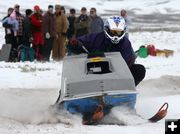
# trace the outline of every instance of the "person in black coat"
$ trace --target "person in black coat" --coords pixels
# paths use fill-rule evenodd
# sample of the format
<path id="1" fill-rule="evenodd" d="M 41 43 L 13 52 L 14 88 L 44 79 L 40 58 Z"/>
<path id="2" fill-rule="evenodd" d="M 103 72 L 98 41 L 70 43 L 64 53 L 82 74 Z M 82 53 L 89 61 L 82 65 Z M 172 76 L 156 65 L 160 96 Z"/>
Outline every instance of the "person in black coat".
<path id="1" fill-rule="evenodd" d="M 75 13 L 76 15 L 76 13 L 75 9 L 70 9 L 70 14 L 68 18 L 67 18 L 69 22 L 69 27 L 67 31 L 67 38 L 69 39 L 73 37 L 75 33 L 74 23 L 76 18 Z"/>
<path id="2" fill-rule="evenodd" d="M 15 46 L 15 41 L 16 43 L 15 39 L 14 34 L 12 27 L 13 29 L 13 25 L 12 24 L 8 24 L 7 22 L 3 23 L 2 24 L 2 25 L 5 29 L 5 43 L 7 44 L 11 44 L 14 48 Z M 1 20 L 4 20 L 10 16 L 14 9 L 13 8 L 9 8 L 8 11 L 7 16 L 6 16 Z"/>
<path id="3" fill-rule="evenodd" d="M 9 23 L 6 22 L 2 23 L 2 25 L 5 29 L 5 43 L 7 44 L 11 44 L 11 50 L 10 54 L 9 61 L 17 61 L 17 41 L 15 35 L 14 36 L 13 25 L 11 24 L 7 24 Z M 9 9 L 8 7 L 8 11 L 7 16 L 6 16 L 2 19 L 4 20 L 11 15 L 14 9 L 10 7 Z"/>
<path id="4" fill-rule="evenodd" d="M 25 18 L 23 22 L 23 45 L 29 47 L 30 47 L 30 45 L 32 41 L 32 26 L 30 16 L 31 18 L 32 10 L 31 9 L 27 9 L 25 12 L 26 14 Z"/>

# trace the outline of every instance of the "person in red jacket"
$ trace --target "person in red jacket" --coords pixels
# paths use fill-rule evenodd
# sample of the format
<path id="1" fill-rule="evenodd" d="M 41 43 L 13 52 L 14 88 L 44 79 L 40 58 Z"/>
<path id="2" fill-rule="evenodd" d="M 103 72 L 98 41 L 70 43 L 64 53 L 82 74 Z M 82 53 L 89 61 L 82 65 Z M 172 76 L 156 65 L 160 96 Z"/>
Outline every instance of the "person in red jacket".
<path id="1" fill-rule="evenodd" d="M 32 47 L 34 48 L 36 55 L 36 59 L 38 60 L 42 60 L 42 54 L 44 43 L 43 35 L 42 30 L 42 16 L 41 12 L 40 7 L 36 5 L 35 7 L 34 5 L 34 13 L 31 17 L 32 29 L 33 39 L 33 43 L 32 41 L 33 46 Z"/>

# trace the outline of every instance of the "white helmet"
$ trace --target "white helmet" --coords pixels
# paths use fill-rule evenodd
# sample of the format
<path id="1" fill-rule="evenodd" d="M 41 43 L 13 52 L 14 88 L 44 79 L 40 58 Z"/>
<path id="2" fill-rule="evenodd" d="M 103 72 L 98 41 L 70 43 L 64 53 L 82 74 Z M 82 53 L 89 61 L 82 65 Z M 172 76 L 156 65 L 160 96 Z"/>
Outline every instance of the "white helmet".
<path id="1" fill-rule="evenodd" d="M 125 36 L 125 21 L 122 17 L 118 16 L 113 16 L 109 18 L 105 21 L 104 28 L 105 36 L 106 34 L 107 38 L 109 38 L 113 44 L 118 44 L 121 39 Z"/>

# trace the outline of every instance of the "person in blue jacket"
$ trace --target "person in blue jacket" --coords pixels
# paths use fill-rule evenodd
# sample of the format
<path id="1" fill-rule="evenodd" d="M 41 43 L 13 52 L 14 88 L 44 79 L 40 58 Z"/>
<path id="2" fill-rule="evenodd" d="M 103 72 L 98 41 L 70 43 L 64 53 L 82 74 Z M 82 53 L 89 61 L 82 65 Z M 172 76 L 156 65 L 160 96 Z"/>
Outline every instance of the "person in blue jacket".
<path id="1" fill-rule="evenodd" d="M 135 84 L 136 85 L 137 85 L 144 79 L 146 70 L 144 66 L 140 64 L 135 64 L 135 59 L 136 57 L 130 42 L 128 38 L 125 37 L 125 21 L 122 17 L 118 16 L 112 16 L 107 19 L 104 24 L 104 31 L 102 32 L 89 34 L 79 37 L 75 39 L 75 38 L 70 39 L 67 45 L 67 49 L 68 49 L 73 53 L 78 54 L 86 52 L 92 53 L 90 52 L 120 52 L 122 56 L 126 62 L 134 78 Z"/>

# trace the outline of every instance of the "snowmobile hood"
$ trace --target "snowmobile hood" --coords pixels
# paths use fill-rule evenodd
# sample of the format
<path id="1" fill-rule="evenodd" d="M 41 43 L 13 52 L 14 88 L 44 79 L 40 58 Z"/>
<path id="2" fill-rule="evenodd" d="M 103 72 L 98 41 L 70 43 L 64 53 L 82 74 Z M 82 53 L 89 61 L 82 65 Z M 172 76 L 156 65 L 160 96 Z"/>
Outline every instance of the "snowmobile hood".
<path id="1" fill-rule="evenodd" d="M 61 87 L 60 94 L 61 92 L 60 102 L 66 100 L 71 100 L 80 98 L 84 98 L 88 97 L 97 96 L 108 94 L 133 93 L 136 92 L 135 87 L 134 80 L 132 75 L 126 63 L 119 52 L 115 52 L 111 53 L 105 53 L 105 57 L 100 57 L 90 58 L 88 59 L 86 54 L 79 55 L 66 57 L 63 62 L 63 67 L 62 76 Z"/>

